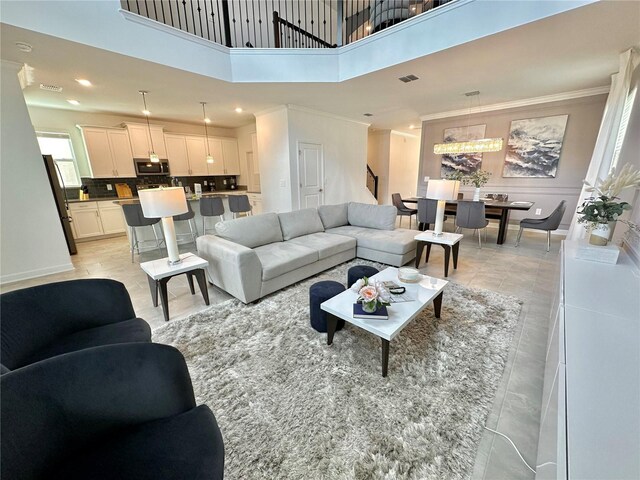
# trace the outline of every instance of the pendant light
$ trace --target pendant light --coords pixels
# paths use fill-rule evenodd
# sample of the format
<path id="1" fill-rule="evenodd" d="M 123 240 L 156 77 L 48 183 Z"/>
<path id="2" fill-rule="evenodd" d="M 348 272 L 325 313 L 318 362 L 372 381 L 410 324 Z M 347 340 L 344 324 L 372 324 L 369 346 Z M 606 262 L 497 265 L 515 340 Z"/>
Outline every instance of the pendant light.
<path id="1" fill-rule="evenodd" d="M 482 139 L 473 140 L 462 142 L 458 142 L 440 143 L 434 144 L 434 154 L 456 154 L 473 153 L 496 152 L 501 151 L 503 147 L 503 138 L 484 138 Z M 469 108 L 467 122 L 467 132 L 471 115 L 471 97 L 478 96 L 478 110 L 479 108 L 479 91 L 466 92 L 465 95 L 470 98 Z"/>
<path id="2" fill-rule="evenodd" d="M 209 148 L 208 136 L 208 132 L 207 125 L 208 121 L 205 108 L 206 102 L 200 102 L 202 106 L 203 112 L 203 118 L 205 133 L 206 142 L 207 150 L 206 162 L 209 164 L 213 164 L 215 161 L 213 157 L 211 156 Z"/>
<path id="3" fill-rule="evenodd" d="M 149 153 L 149 158 L 152 163 L 159 163 L 160 161 L 159 156 L 155 152 L 153 145 L 153 141 L 151 133 L 150 125 L 149 120 L 150 111 L 147 109 L 146 98 L 147 91 L 141 90 L 138 92 L 142 95 L 143 101 L 143 107 L 144 105 L 143 113 L 145 116 L 148 128 L 149 138 L 151 146 L 151 150 Z"/>

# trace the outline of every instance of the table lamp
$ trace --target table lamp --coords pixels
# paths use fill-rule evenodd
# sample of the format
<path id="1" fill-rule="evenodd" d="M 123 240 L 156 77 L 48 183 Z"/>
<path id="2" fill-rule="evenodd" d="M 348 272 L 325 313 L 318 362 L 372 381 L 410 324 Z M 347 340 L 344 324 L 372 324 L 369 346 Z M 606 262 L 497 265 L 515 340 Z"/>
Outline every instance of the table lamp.
<path id="1" fill-rule="evenodd" d="M 185 213 L 188 211 L 187 203 L 184 189 L 181 187 L 172 187 L 168 188 L 148 189 L 138 191 L 143 213 L 146 218 L 162 218 L 162 224 L 168 255 L 168 264 L 175 265 L 181 262 L 179 254 L 174 225 L 173 216 Z"/>
<path id="2" fill-rule="evenodd" d="M 436 236 L 442 236 L 443 232 L 443 224 L 446 201 L 457 199 L 460 182 L 453 180 L 429 180 L 427 188 L 426 198 L 438 200 L 435 225 L 433 235 Z"/>

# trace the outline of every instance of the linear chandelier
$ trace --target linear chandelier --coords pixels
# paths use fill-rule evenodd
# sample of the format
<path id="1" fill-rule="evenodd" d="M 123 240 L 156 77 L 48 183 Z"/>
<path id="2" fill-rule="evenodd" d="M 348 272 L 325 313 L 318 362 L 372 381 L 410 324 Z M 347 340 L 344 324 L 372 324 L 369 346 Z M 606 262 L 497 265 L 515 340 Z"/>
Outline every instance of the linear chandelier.
<path id="1" fill-rule="evenodd" d="M 483 139 L 478 139 L 460 142 L 456 142 L 440 143 L 434 144 L 434 154 L 458 154 L 473 153 L 496 152 L 501 151 L 503 147 L 503 138 L 481 138 Z M 463 94 L 469 98 L 469 110 L 467 122 L 467 131 L 468 131 L 471 114 L 471 97 L 478 96 L 478 107 L 479 105 L 479 91 L 474 91 Z"/>
<path id="2" fill-rule="evenodd" d="M 463 142 L 455 142 L 434 144 L 434 154 L 452 154 L 475 153 L 494 152 L 501 151 L 503 147 L 503 138 L 485 138 L 481 139 Z"/>

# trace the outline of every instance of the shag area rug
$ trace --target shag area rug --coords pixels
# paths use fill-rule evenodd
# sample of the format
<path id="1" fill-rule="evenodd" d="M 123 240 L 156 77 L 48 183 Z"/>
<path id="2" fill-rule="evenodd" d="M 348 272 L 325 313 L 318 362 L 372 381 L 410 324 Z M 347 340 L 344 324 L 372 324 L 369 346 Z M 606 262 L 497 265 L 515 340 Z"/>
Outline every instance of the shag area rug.
<path id="1" fill-rule="evenodd" d="M 449 283 L 444 294 L 441 319 L 435 319 L 431 305 L 391 342 L 388 378 L 381 377 L 381 339 L 347 323 L 344 329 L 336 333 L 332 347 L 326 344 L 326 334 L 317 333 L 309 325 L 308 290 L 314 282 L 330 279 L 345 282 L 348 268 L 359 263 L 385 268 L 372 262 L 356 260 L 280 291 L 250 306 L 232 299 L 182 320 L 172 321 L 154 332 L 154 341 L 174 345 L 184 354 L 191 374 L 198 403 L 206 403 L 215 414 L 225 441 L 225 478 L 230 480 L 265 479 L 448 479 L 469 478 L 482 432 L 501 377 L 522 303 L 517 298 Z"/>

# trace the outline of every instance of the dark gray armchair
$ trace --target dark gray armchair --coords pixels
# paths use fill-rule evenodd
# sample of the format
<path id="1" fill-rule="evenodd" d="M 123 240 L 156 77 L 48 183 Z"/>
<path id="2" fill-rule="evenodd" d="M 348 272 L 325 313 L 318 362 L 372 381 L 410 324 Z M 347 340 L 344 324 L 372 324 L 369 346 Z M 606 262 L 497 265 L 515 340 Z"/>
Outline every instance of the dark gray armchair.
<path id="1" fill-rule="evenodd" d="M 422 231 L 428 230 L 431 228 L 431 224 L 435 224 L 436 220 L 437 206 L 438 201 L 434 199 L 420 198 L 419 197 L 417 207 L 417 213 L 418 229 Z M 447 220 L 447 216 L 443 216 L 443 222 Z"/>
<path id="2" fill-rule="evenodd" d="M 174 348 L 166 345 L 137 343 L 96 347 L 52 358 L 6 373 L 0 377 L 2 432 L 0 473 L 3 479 L 37 480 L 41 479 L 144 480 L 203 479 L 219 480 L 223 478 L 224 456 L 223 440 L 214 416 L 207 406 L 196 406 L 190 378 L 183 356 Z"/>
<path id="3" fill-rule="evenodd" d="M 107 279 L 83 279 L 42 285 L 0 294 L 0 310 L 2 317 L 0 324 L 1 341 L 0 360 L 3 372 L 16 369 L 55 356 L 91 347 L 120 343 L 151 342 L 151 329 L 145 321 L 136 317 L 128 292 L 122 283 Z"/>
<path id="4" fill-rule="evenodd" d="M 551 231 L 558 229 L 566 209 L 566 201 L 562 200 L 553 212 L 547 217 L 542 219 L 526 218 L 520 221 L 520 227 L 515 246 L 518 248 L 524 228 L 540 230 L 543 230 L 547 232 L 547 252 L 550 252 L 550 235 Z"/>
<path id="5" fill-rule="evenodd" d="M 485 206 L 484 202 L 478 201 L 469 201 L 459 200 L 457 204 L 456 223 L 457 231 L 463 228 L 474 229 L 478 235 L 479 248 L 482 248 L 482 241 L 479 229 L 484 229 L 486 242 L 486 228 L 489 222 L 485 217 Z"/>

